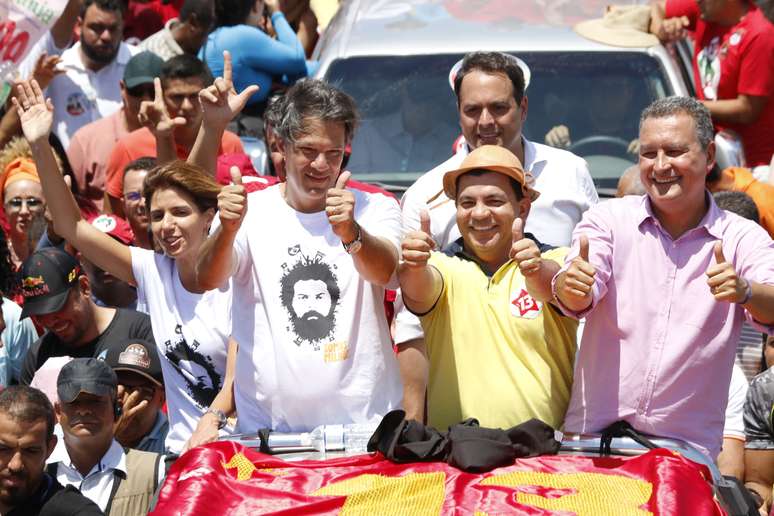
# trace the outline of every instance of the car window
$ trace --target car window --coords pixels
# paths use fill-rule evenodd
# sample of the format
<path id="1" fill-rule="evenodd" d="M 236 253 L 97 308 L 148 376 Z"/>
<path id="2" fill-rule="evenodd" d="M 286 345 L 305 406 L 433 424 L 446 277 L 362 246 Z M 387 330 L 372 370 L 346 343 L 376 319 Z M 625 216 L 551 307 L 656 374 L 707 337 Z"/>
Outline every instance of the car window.
<path id="1" fill-rule="evenodd" d="M 515 54 L 528 64 L 531 72 L 531 82 L 527 91 L 529 102 L 528 118 L 523 131 L 526 138 L 543 144 L 546 136 L 555 126 L 564 125 L 569 131 L 572 151 L 586 158 L 598 188 L 612 188 L 625 167 L 636 160 L 636 154 L 626 151 L 637 136 L 639 112 L 652 101 L 674 93 L 658 60 L 644 52 L 612 52 L 532 52 Z M 348 168 L 367 181 L 369 175 L 386 178 L 391 174 L 414 177 L 432 168 L 452 155 L 454 143 L 460 136 L 455 97 L 448 83 L 449 70 L 463 55 L 440 55 L 355 57 L 333 61 L 325 77 L 354 97 L 361 112 L 362 121 L 353 142 L 352 156 Z"/>

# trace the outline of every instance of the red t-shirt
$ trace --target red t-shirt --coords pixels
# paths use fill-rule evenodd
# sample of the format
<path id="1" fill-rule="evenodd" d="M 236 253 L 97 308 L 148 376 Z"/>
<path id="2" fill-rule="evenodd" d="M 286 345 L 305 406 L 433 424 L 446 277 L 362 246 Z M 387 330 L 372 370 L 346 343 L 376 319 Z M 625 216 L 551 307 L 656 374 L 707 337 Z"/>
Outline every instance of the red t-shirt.
<path id="1" fill-rule="evenodd" d="M 141 157 L 157 157 L 155 138 L 149 129 L 143 127 L 130 133 L 119 140 L 109 156 L 105 174 L 105 191 L 113 198 L 120 199 L 123 194 L 123 176 L 124 168 L 132 161 Z M 225 131 L 222 138 L 218 154 L 244 153 L 243 147 L 238 136 L 231 132 Z M 178 145 L 176 150 L 179 159 L 186 160 L 189 151 Z"/>
<path id="2" fill-rule="evenodd" d="M 666 0 L 666 18 L 685 16 L 690 20 L 689 29 L 694 32 L 695 51 L 693 66 L 698 98 L 708 100 L 736 99 L 741 94 L 753 96 L 774 97 L 774 25 L 767 20 L 759 9 L 752 4 L 746 15 L 735 26 L 723 26 L 702 20 L 696 0 Z M 748 165 L 755 166 L 769 163 L 774 151 L 774 102 L 769 100 L 755 123 L 747 124 L 716 124 L 717 129 L 729 129 L 738 133 L 742 140 Z"/>

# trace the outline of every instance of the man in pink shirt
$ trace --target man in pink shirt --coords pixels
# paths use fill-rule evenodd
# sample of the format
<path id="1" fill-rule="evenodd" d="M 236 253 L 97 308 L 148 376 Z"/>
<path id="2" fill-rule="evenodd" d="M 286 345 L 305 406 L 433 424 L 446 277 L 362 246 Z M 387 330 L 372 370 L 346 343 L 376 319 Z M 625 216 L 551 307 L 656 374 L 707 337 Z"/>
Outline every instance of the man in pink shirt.
<path id="1" fill-rule="evenodd" d="M 709 111 L 697 101 L 683 96 L 660 99 L 644 110 L 640 122 L 640 175 L 647 194 L 610 200 L 590 209 L 575 229 L 572 249 L 563 268 L 554 278 L 554 292 L 567 315 L 587 318 L 575 369 L 575 379 L 564 430 L 571 432 L 598 432 L 614 422 L 624 419 L 641 432 L 687 441 L 714 459 L 720 451 L 725 408 L 736 347 L 745 318 L 767 333 L 774 332 L 774 243 L 766 232 L 755 223 L 719 209 L 705 188 L 705 177 L 714 164 L 713 129 Z"/>
<path id="2" fill-rule="evenodd" d="M 162 59 L 150 52 L 143 52 L 131 58 L 127 64 L 120 84 L 122 103 L 121 109 L 109 116 L 86 125 L 76 132 L 70 142 L 67 154 L 75 175 L 78 192 L 83 196 L 93 201 L 101 211 L 105 187 L 105 173 L 109 156 L 119 139 L 141 127 L 137 118 L 142 100 L 152 100 L 154 93 L 153 79 L 160 75 L 163 63 Z"/>

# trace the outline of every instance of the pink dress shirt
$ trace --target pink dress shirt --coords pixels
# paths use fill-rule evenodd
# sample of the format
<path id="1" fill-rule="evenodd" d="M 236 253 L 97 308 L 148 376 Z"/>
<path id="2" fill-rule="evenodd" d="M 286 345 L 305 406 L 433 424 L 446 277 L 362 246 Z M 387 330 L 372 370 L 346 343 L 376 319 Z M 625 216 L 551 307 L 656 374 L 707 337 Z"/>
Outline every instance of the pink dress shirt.
<path id="1" fill-rule="evenodd" d="M 587 211 L 573 232 L 573 246 L 563 270 L 578 253 L 578 237 L 583 234 L 588 237 L 591 263 L 596 269 L 592 306 L 581 314 L 562 308 L 567 315 L 587 318 L 579 352 L 576 358 L 574 383 L 564 428 L 570 432 L 598 432 L 614 421 L 626 420 L 641 432 L 685 440 L 713 458 L 719 453 L 734 356 L 744 318 L 753 319 L 740 305 L 715 301 L 707 284 L 706 270 L 714 261 L 713 244 L 722 239 L 725 258 L 733 263 L 738 274 L 750 281 L 774 285 L 774 243 L 764 229 L 752 222 L 718 208 L 709 194 L 709 210 L 699 224 L 673 241 L 653 214 L 648 196 L 629 196 L 600 203 Z M 763 331 L 773 331 L 774 327 L 755 325 Z"/>

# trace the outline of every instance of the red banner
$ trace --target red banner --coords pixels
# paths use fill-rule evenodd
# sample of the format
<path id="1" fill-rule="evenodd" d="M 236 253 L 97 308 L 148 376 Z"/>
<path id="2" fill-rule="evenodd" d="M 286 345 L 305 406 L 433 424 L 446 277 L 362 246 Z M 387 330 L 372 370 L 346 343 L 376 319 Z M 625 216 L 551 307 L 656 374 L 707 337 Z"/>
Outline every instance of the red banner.
<path id="1" fill-rule="evenodd" d="M 588 516 L 621 515 L 719 515 L 724 513 L 713 498 L 707 469 L 667 450 L 653 450 L 641 456 L 604 458 L 561 455 L 517 460 L 513 465 L 482 474 L 465 473 L 444 463 L 393 464 L 377 454 L 318 461 L 288 462 L 224 441 L 194 449 L 183 456 L 172 467 L 161 491 L 154 515 L 273 514 L 409 514 L 419 516 L 445 514 L 474 514 L 478 516 L 510 514 L 541 515 L 554 514 Z"/>

